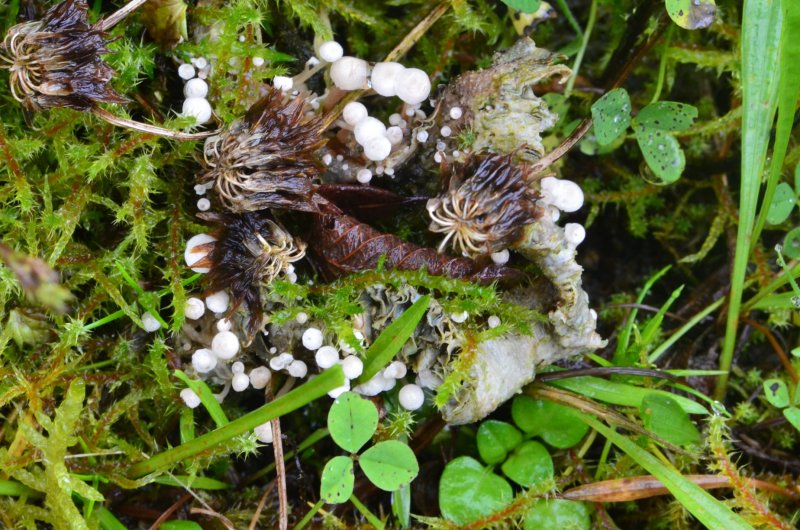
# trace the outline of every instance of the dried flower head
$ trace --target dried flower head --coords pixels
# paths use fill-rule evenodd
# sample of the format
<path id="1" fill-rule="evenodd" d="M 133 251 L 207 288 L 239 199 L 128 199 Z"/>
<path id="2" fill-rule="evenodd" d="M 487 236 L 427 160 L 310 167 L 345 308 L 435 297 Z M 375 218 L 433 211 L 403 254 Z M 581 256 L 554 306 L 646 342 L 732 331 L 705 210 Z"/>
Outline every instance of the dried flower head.
<path id="1" fill-rule="evenodd" d="M 217 224 L 219 228 L 214 234 L 217 239 L 205 260 L 210 268 L 208 275 L 209 290 L 214 292 L 226 289 L 230 291 L 233 299 L 232 310 L 244 303 L 251 314 L 251 331 L 255 331 L 260 322 L 262 313 L 260 291 L 261 285 L 268 285 L 279 276 L 291 272 L 291 264 L 303 258 L 305 254 L 305 243 L 295 239 L 265 212 L 248 212 L 241 214 L 225 214 L 213 213 L 201 214 L 201 218 Z"/>
<path id="2" fill-rule="evenodd" d="M 0 67 L 10 69 L 10 83 L 13 96 L 27 108 L 32 111 L 55 107 L 68 107 L 80 110 L 92 110 L 97 102 L 121 103 L 126 100 L 108 85 L 115 71 L 101 59 L 101 55 L 108 53 L 106 34 L 101 25 L 90 26 L 87 22 L 87 5 L 85 0 L 65 0 L 49 9 L 41 20 L 23 23 L 13 26 L 8 32 L 0 48 Z"/>
<path id="3" fill-rule="evenodd" d="M 312 180 L 320 174 L 320 168 L 314 158 L 314 152 L 325 143 L 321 136 L 322 124 L 320 118 L 307 116 L 305 102 L 301 97 L 287 101 L 281 90 L 272 90 L 252 107 L 245 117 L 232 123 L 228 130 L 207 140 L 204 152 L 205 162 L 211 168 L 200 178 L 201 182 L 214 181 L 217 194 L 225 208 L 234 212 L 243 212 L 277 208 L 305 211 L 316 211 L 317 207 L 312 199 L 314 188 Z"/>
<path id="4" fill-rule="evenodd" d="M 450 179 L 449 188 L 445 193 L 428 201 L 427 209 L 432 221 L 428 228 L 433 232 L 446 234 L 439 247 L 441 253 L 450 242 L 456 251 L 467 257 L 474 257 L 500 251 L 516 241 L 525 225 L 532 223 L 542 214 L 534 203 L 538 195 L 529 186 L 526 167 L 512 164 L 510 155 L 493 155 L 486 157 L 474 157 L 468 162 L 455 168 Z"/>

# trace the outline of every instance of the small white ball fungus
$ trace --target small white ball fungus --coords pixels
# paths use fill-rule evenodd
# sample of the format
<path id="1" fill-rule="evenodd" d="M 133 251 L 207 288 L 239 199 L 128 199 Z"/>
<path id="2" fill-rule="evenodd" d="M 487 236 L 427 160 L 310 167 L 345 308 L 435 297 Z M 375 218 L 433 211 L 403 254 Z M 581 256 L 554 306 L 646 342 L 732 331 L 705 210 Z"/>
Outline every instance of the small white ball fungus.
<path id="1" fill-rule="evenodd" d="M 411 411 L 419 409 L 424 403 L 424 393 L 421 387 L 415 384 L 409 384 L 402 387 L 399 392 L 398 397 L 400 405 L 404 408 Z"/>
<path id="2" fill-rule="evenodd" d="M 381 161 L 386 159 L 391 152 L 392 144 L 386 137 L 376 137 L 368 140 L 364 145 L 364 154 L 369 160 L 376 161 Z"/>
<path id="3" fill-rule="evenodd" d="M 261 389 L 265 388 L 271 379 L 271 372 L 265 365 L 252 369 L 249 375 L 250 382 L 254 389 Z"/>
<path id="4" fill-rule="evenodd" d="M 407 104 L 416 105 L 427 99 L 431 90 L 431 83 L 427 74 L 422 70 L 415 68 L 408 68 L 398 73 L 395 78 L 395 87 L 396 95 Z"/>
<path id="5" fill-rule="evenodd" d="M 390 125 L 393 125 L 398 126 L 404 121 L 399 113 L 394 113 L 392 114 L 391 114 L 388 121 L 389 121 Z"/>
<path id="6" fill-rule="evenodd" d="M 273 86 L 277 89 L 284 91 L 288 91 L 291 90 L 293 86 L 293 82 L 292 78 L 284 76 L 275 76 L 273 79 Z"/>
<path id="7" fill-rule="evenodd" d="M 544 201 L 554 206 L 564 212 L 572 212 L 576 211 L 582 207 L 584 200 L 584 196 L 580 187 L 574 182 L 567 180 L 561 180 L 554 177 L 546 177 L 541 180 L 541 190 Z"/>
<path id="8" fill-rule="evenodd" d="M 451 314 L 450 319 L 454 322 L 458 323 L 462 323 L 466 321 L 468 317 L 468 313 L 467 311 L 463 311 L 463 312 Z"/>
<path id="9" fill-rule="evenodd" d="M 327 153 L 323 155 L 322 160 L 323 162 L 326 166 L 331 164 L 333 160 L 333 156 L 329 153 Z"/>
<path id="10" fill-rule="evenodd" d="M 291 353 L 285 352 L 277 356 L 270 359 L 269 364 L 271 369 L 275 371 L 279 371 L 285 369 L 294 359 Z"/>
<path id="11" fill-rule="evenodd" d="M 217 363 L 217 358 L 211 350 L 204 348 L 196 350 L 192 356 L 192 365 L 198 373 L 208 373 L 216 367 Z"/>
<path id="12" fill-rule="evenodd" d="M 383 137 L 386 133 L 386 127 L 381 121 L 373 117 L 366 117 L 359 122 L 354 128 L 354 135 L 357 142 L 363 146 L 370 140 L 374 138 Z"/>
<path id="13" fill-rule="evenodd" d="M 426 131 L 421 131 L 417 133 L 416 137 L 417 141 L 421 143 L 425 143 L 429 137 L 429 133 Z"/>
<path id="14" fill-rule="evenodd" d="M 393 361 L 384 369 L 383 374 L 385 377 L 393 379 L 399 379 L 404 378 L 407 373 L 407 366 L 403 362 L 399 361 Z"/>
<path id="15" fill-rule="evenodd" d="M 510 253 L 508 249 L 503 249 L 503 250 L 491 254 L 491 259 L 495 264 L 502 265 L 508 262 L 510 257 Z"/>
<path id="16" fill-rule="evenodd" d="M 448 137 L 452 134 L 452 130 L 449 126 L 445 126 L 440 128 L 440 134 L 444 137 Z"/>
<path id="17" fill-rule="evenodd" d="M 197 58 L 192 61 L 195 66 L 199 69 L 203 69 L 207 67 L 208 63 L 207 59 L 203 58 L 204 57 L 200 57 L 198 58 Z"/>
<path id="18" fill-rule="evenodd" d="M 313 351 L 318 349 L 322 346 L 323 340 L 323 336 L 322 331 L 314 327 L 310 327 L 303 332 L 302 338 L 302 342 L 305 348 Z"/>
<path id="19" fill-rule="evenodd" d="M 254 429 L 254 433 L 256 437 L 259 441 L 263 443 L 268 444 L 273 442 L 273 436 L 272 427 L 270 421 L 258 426 Z"/>
<path id="20" fill-rule="evenodd" d="M 205 311 L 205 305 L 201 299 L 195 297 L 187 298 L 184 309 L 184 314 L 186 318 L 192 320 L 196 320 L 202 317 Z"/>
<path id="21" fill-rule="evenodd" d="M 367 79 L 368 65 L 366 61 L 353 57 L 345 56 L 335 61 L 332 66 L 330 72 L 331 79 L 336 86 L 342 90 L 353 90 L 367 88 Z"/>
<path id="22" fill-rule="evenodd" d="M 194 267 L 192 266 L 207 255 L 210 249 L 202 247 L 216 241 L 215 238 L 207 234 L 198 234 L 189 239 L 187 242 L 184 256 L 186 265 L 190 267 L 194 272 L 205 273 L 209 272 L 211 270 L 206 267 Z"/>
<path id="23" fill-rule="evenodd" d="M 354 127 L 368 116 L 368 110 L 361 102 L 350 102 L 344 107 L 342 116 L 346 123 Z"/>
<path id="24" fill-rule="evenodd" d="M 386 137 L 392 145 L 396 145 L 400 144 L 403 140 L 403 132 L 401 128 L 397 126 L 392 126 L 386 129 Z"/>
<path id="25" fill-rule="evenodd" d="M 238 337 L 233 333 L 229 331 L 223 331 L 216 334 L 213 338 L 211 348 L 214 354 L 220 359 L 227 360 L 232 358 L 239 352 L 240 345 Z"/>
<path id="26" fill-rule="evenodd" d="M 241 392 L 247 389 L 250 385 L 250 380 L 247 374 L 241 373 L 235 373 L 232 378 L 231 383 L 232 389 L 236 392 Z"/>
<path id="27" fill-rule="evenodd" d="M 193 116 L 198 124 L 204 124 L 208 122 L 212 115 L 212 110 L 210 104 L 206 99 L 199 97 L 190 97 L 185 100 L 182 107 L 182 116 Z"/>
<path id="28" fill-rule="evenodd" d="M 352 355 L 345 357 L 342 361 L 342 367 L 344 374 L 347 379 L 355 379 L 359 377 L 363 372 L 363 361 L 356 356 Z"/>
<path id="29" fill-rule="evenodd" d="M 581 224 L 575 223 L 567 223 L 564 227 L 564 232 L 565 238 L 570 245 L 576 246 L 583 242 L 585 238 L 586 234 L 585 228 Z"/>
<path id="30" fill-rule="evenodd" d="M 224 318 L 217 321 L 216 326 L 217 330 L 221 332 L 222 331 L 230 331 L 232 328 L 232 322 L 228 319 Z"/>
<path id="31" fill-rule="evenodd" d="M 363 184 L 367 184 L 371 181 L 372 177 L 372 173 L 369 169 L 363 168 L 358 171 L 356 175 L 356 179 L 359 183 Z"/>
<path id="32" fill-rule="evenodd" d="M 296 315 L 295 319 L 297 323 L 301 324 L 305 324 L 308 320 L 308 315 L 304 312 L 300 312 Z"/>
<path id="33" fill-rule="evenodd" d="M 205 198 L 202 198 L 197 201 L 197 207 L 199 211 L 207 211 L 211 208 L 211 203 L 209 199 Z"/>
<path id="34" fill-rule="evenodd" d="M 230 298 L 226 291 L 219 291 L 209 295 L 205 298 L 205 302 L 208 309 L 214 313 L 224 313 L 228 309 Z"/>
<path id="35" fill-rule="evenodd" d="M 326 369 L 335 365 L 339 360 L 339 352 L 333 346 L 323 346 L 318 349 L 315 354 L 315 360 L 317 365 L 322 369 Z"/>
<path id="36" fill-rule="evenodd" d="M 205 195 L 207 191 L 206 186 L 202 184 L 198 184 L 194 186 L 195 193 L 198 195 Z"/>
<path id="37" fill-rule="evenodd" d="M 375 65 L 371 73 L 371 85 L 374 91 L 378 94 L 385 97 L 391 97 L 396 95 L 397 91 L 395 87 L 395 81 L 398 75 L 406 69 L 402 64 L 395 62 L 380 62 Z"/>
<path id="38" fill-rule="evenodd" d="M 181 398 L 188 407 L 193 409 L 197 407 L 201 404 L 201 400 L 193 390 L 189 388 L 184 388 L 186 389 L 181 390 L 180 395 Z"/>
<path id="39" fill-rule="evenodd" d="M 257 67 L 262 67 L 265 63 L 265 59 L 259 56 L 257 56 L 252 58 L 252 64 Z"/>
<path id="40" fill-rule="evenodd" d="M 292 377 L 299 378 L 304 378 L 308 372 L 308 368 L 305 362 L 298 360 L 294 360 L 286 367 L 287 371 Z"/>
<path id="41" fill-rule="evenodd" d="M 161 328 L 161 324 L 150 312 L 146 312 L 142 314 L 141 318 L 144 330 L 150 333 L 154 332 Z"/>
<path id="42" fill-rule="evenodd" d="M 231 366 L 231 372 L 235 374 L 240 373 L 244 373 L 244 363 L 240 361 L 236 361 L 238 362 L 234 362 Z"/>
<path id="43" fill-rule="evenodd" d="M 498 316 L 494 315 L 490 315 L 487 320 L 487 324 L 490 328 L 494 328 L 498 327 L 501 323 L 501 319 Z"/>
<path id="44" fill-rule="evenodd" d="M 185 63 L 178 66 L 178 73 L 179 77 L 185 80 L 192 79 L 195 75 L 195 68 L 191 64 Z"/>
<path id="45" fill-rule="evenodd" d="M 329 396 L 334 399 L 338 398 L 340 395 L 350 390 L 350 380 L 346 379 L 344 385 L 337 387 L 327 393 Z"/>
<path id="46" fill-rule="evenodd" d="M 322 60 L 327 62 L 332 63 L 342 58 L 343 54 L 343 48 L 337 41 L 328 41 L 321 44 L 319 48 L 319 55 Z"/>
<path id="47" fill-rule="evenodd" d="M 200 98 L 204 98 L 207 96 L 209 88 L 207 83 L 203 80 L 198 78 L 194 78 L 189 80 L 184 86 L 184 97 L 191 98 L 195 97 Z"/>
<path id="48" fill-rule="evenodd" d="M 451 119 L 456 120 L 460 119 L 462 117 L 463 113 L 462 109 L 459 107 L 452 107 L 449 111 L 449 115 Z"/>

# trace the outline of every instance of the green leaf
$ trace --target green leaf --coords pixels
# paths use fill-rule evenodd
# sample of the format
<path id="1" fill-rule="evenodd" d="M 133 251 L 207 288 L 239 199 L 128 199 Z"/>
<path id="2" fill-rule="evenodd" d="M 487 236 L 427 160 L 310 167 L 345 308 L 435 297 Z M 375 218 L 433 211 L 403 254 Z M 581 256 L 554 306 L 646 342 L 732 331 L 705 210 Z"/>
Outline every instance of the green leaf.
<path id="1" fill-rule="evenodd" d="M 620 434 L 591 416 L 580 414 L 581 419 L 619 448 L 638 464 L 661 482 L 684 508 L 697 518 L 699 522 L 708 528 L 731 530 L 752 530 L 752 526 L 723 503 L 694 483 L 686 479 L 673 468 L 666 465 L 653 455 L 626 437 Z"/>
<path id="2" fill-rule="evenodd" d="M 692 30 L 706 28 L 712 24 L 714 20 L 716 11 L 715 0 L 666 0 L 666 6 L 667 12 L 670 17 L 676 24 L 682 28 Z"/>
<path id="3" fill-rule="evenodd" d="M 326 503 L 333 504 L 341 503 L 347 501 L 350 497 L 353 491 L 354 483 L 354 468 L 352 458 L 345 456 L 336 456 L 327 462 L 323 470 L 321 478 L 320 496 Z"/>
<path id="4" fill-rule="evenodd" d="M 696 107 L 684 103 L 665 101 L 658 101 L 650 104 L 644 107 L 633 120 L 634 127 L 638 126 L 642 126 L 666 131 L 677 132 L 685 130 L 691 126 L 698 115 L 698 111 Z"/>
<path id="5" fill-rule="evenodd" d="M 196 522 L 188 520 L 170 520 L 162 523 L 159 528 L 163 530 L 203 530 L 202 526 Z"/>
<path id="6" fill-rule="evenodd" d="M 524 530 L 558 529 L 563 530 L 588 530 L 592 527 L 589 511 L 585 503 L 561 499 L 537 499 L 530 508 L 524 520 Z"/>
<path id="7" fill-rule="evenodd" d="M 631 122 L 631 102 L 627 91 L 622 88 L 617 88 L 606 93 L 591 106 L 596 141 L 598 145 L 603 146 L 611 144 L 627 129 Z"/>
<path id="8" fill-rule="evenodd" d="M 364 362 L 364 370 L 361 376 L 357 379 L 356 384 L 364 383 L 370 379 L 388 364 L 406 342 L 414 331 L 427 310 L 430 300 L 430 296 L 426 295 L 421 297 L 383 331 L 366 352 Z"/>
<path id="9" fill-rule="evenodd" d="M 441 476 L 439 486 L 439 505 L 443 517 L 459 525 L 464 525 L 500 510 L 511 502 L 513 494 L 510 484 L 503 478 L 493 473 L 476 460 L 466 455 L 455 459 L 447 464 Z"/>
<path id="10" fill-rule="evenodd" d="M 410 525 L 411 485 L 404 485 L 392 493 L 392 512 L 397 519 L 398 524 L 402 528 L 408 528 Z"/>
<path id="11" fill-rule="evenodd" d="M 531 487 L 552 478 L 554 474 L 554 468 L 552 459 L 546 448 L 540 443 L 533 441 L 527 441 L 518 447 L 502 465 L 502 472 L 514 482 L 524 487 Z"/>
<path id="12" fill-rule="evenodd" d="M 589 428 L 574 414 L 573 410 L 568 407 L 544 400 L 535 400 L 528 396 L 520 395 L 513 400 L 511 413 L 515 423 L 529 436 L 538 436 L 551 446 L 563 449 L 571 447 L 580 442 L 587 432 Z"/>
<path id="13" fill-rule="evenodd" d="M 530 14 L 535 13 L 539 8 L 542 0 L 502 0 L 507 6 L 523 13 Z"/>
<path id="14" fill-rule="evenodd" d="M 191 379 L 185 373 L 180 370 L 175 370 L 174 375 L 183 382 L 200 398 L 201 402 L 217 426 L 221 427 L 229 423 L 227 416 L 211 390 L 204 381 L 197 379 Z"/>
<path id="15" fill-rule="evenodd" d="M 766 399 L 772 405 L 777 408 L 785 408 L 789 406 L 790 400 L 788 388 L 784 381 L 777 379 L 769 379 L 763 382 L 763 387 Z"/>
<path id="16" fill-rule="evenodd" d="M 394 491 L 411 482 L 417 475 L 419 471 L 418 463 L 414 453 L 407 444 L 396 440 L 381 441 L 365 451 L 359 458 L 359 464 L 364 473 L 371 482 L 380 489 L 387 491 Z"/>
<path id="17" fill-rule="evenodd" d="M 379 418 L 377 409 L 373 403 L 352 392 L 346 392 L 338 397 L 330 408 L 328 416 L 328 428 L 333 439 L 339 447 L 352 453 L 359 451 L 375 432 Z"/>
<path id="18" fill-rule="evenodd" d="M 640 410 L 640 415 L 646 428 L 663 439 L 679 445 L 687 445 L 700 444 L 700 434 L 688 415 L 678 404 L 675 400 L 667 396 L 652 393 L 643 398 Z"/>
<path id="19" fill-rule="evenodd" d="M 796 407 L 790 407 L 783 410 L 783 415 L 787 420 L 796 430 L 800 431 L 800 409 Z"/>
<path id="20" fill-rule="evenodd" d="M 772 225 L 779 224 L 787 220 L 793 209 L 796 203 L 796 194 L 788 183 L 782 182 L 776 187 L 766 218 L 766 222 Z"/>
<path id="21" fill-rule="evenodd" d="M 634 125 L 634 131 L 637 141 L 649 168 L 665 183 L 672 183 L 678 180 L 685 167 L 685 156 L 676 138 L 669 133 L 662 130 L 641 125 Z"/>
<path id="22" fill-rule="evenodd" d="M 800 227 L 796 227 L 786 234 L 782 247 L 782 251 L 785 256 L 791 259 L 795 259 L 800 258 Z"/>
<path id="23" fill-rule="evenodd" d="M 589 376 L 578 377 L 548 382 L 548 384 L 567 390 L 601 401 L 613 404 L 640 408 L 643 399 L 652 392 L 668 396 L 677 401 L 683 410 L 690 414 L 707 414 L 706 409 L 701 405 L 687 398 L 661 390 L 654 390 L 624 383 L 620 383 Z"/>
<path id="24" fill-rule="evenodd" d="M 487 420 L 480 425 L 476 436 L 477 448 L 482 460 L 486 463 L 491 465 L 503 462 L 506 458 L 508 452 L 512 450 L 522 442 L 522 435 L 519 430 L 509 423 L 495 420 Z"/>

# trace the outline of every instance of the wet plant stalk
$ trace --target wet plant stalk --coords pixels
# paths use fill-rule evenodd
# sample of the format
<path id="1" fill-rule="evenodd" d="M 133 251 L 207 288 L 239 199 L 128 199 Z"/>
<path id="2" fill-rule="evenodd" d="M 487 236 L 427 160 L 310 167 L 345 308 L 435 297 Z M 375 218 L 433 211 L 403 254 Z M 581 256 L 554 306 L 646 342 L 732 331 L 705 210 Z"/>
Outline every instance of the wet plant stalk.
<path id="1" fill-rule="evenodd" d="M 96 28 L 102 31 L 109 31 L 117 24 L 140 7 L 145 4 L 147 0 L 132 0 L 132 1 L 99 22 L 96 26 Z"/>
<path id="2" fill-rule="evenodd" d="M 195 133 L 185 133 L 150 124 L 119 117 L 104 109 L 98 107 L 91 110 L 95 115 L 111 124 L 125 128 L 135 130 L 144 133 L 171 138 L 176 140 L 189 141 L 203 139 L 219 133 L 218 130 Z"/>

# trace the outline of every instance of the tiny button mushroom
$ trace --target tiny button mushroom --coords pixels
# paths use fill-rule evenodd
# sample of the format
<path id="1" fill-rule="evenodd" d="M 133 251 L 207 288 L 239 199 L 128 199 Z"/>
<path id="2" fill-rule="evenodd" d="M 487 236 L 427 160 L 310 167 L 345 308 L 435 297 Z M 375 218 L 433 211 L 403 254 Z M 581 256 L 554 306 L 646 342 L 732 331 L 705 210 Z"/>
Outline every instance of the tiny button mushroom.
<path id="1" fill-rule="evenodd" d="M 227 360 L 233 358 L 238 353 L 240 345 L 238 337 L 233 333 L 229 331 L 223 331 L 216 334 L 212 340 L 212 350 L 219 359 Z"/>
<path id="2" fill-rule="evenodd" d="M 261 389 L 265 388 L 271 379 L 271 371 L 265 366 L 260 366 L 251 370 L 249 375 L 250 381 L 254 389 Z"/>
<path id="3" fill-rule="evenodd" d="M 355 126 L 363 120 L 368 117 L 368 112 L 366 107 L 361 102 L 350 102 L 344 107 L 342 116 L 346 123 L 352 126 Z"/>
<path id="4" fill-rule="evenodd" d="M 510 256 L 510 253 L 508 249 L 504 249 L 502 250 L 491 254 L 491 258 L 494 263 L 500 265 L 506 264 L 509 260 Z"/>
<path id="5" fill-rule="evenodd" d="M 326 369 L 335 365 L 339 360 L 339 353 L 333 346 L 323 346 L 318 349 L 315 354 L 315 360 L 317 365 L 322 369 Z"/>
<path id="6" fill-rule="evenodd" d="M 143 327 L 145 331 L 151 333 L 156 331 L 161 328 L 161 323 L 149 312 L 145 312 L 141 317 Z"/>
<path id="7" fill-rule="evenodd" d="M 182 115 L 194 117 L 197 124 L 201 125 L 206 123 L 211 119 L 212 111 L 210 104 L 205 98 L 199 97 L 189 97 L 184 102 L 182 108 Z"/>
<path id="8" fill-rule="evenodd" d="M 269 364 L 271 369 L 275 371 L 283 370 L 285 368 L 294 360 L 293 355 L 287 352 L 284 352 L 277 356 L 270 359 Z"/>
<path id="9" fill-rule="evenodd" d="M 195 75 L 195 68 L 191 64 L 185 63 L 178 66 L 178 73 L 179 77 L 185 80 L 191 80 Z"/>
<path id="10" fill-rule="evenodd" d="M 400 389 L 398 397 L 400 405 L 407 410 L 418 410 L 424 403 L 424 392 L 420 386 L 413 384 L 409 384 L 404 386 Z"/>
<path id="11" fill-rule="evenodd" d="M 410 105 L 416 105 L 427 99 L 430 94 L 431 88 L 430 80 L 427 74 L 422 70 L 415 68 L 408 68 L 398 73 L 395 79 L 395 90 L 398 97 L 406 103 Z"/>
<path id="12" fill-rule="evenodd" d="M 284 76 L 275 76 L 273 79 L 273 86 L 277 89 L 281 90 L 285 92 L 291 90 L 293 86 L 293 82 L 292 78 Z"/>
<path id="13" fill-rule="evenodd" d="M 350 390 L 350 380 L 346 379 L 343 385 L 335 388 L 328 392 L 328 395 L 332 398 L 336 399 L 342 394 Z"/>
<path id="14" fill-rule="evenodd" d="M 204 348 L 196 350 L 192 356 L 192 365 L 198 373 L 208 373 L 216 367 L 217 363 L 217 357 L 211 350 Z"/>
<path id="15" fill-rule="evenodd" d="M 204 98 L 207 96 L 209 88 L 207 83 L 203 80 L 198 78 L 188 80 L 184 86 L 183 93 L 186 98 Z"/>
<path id="16" fill-rule="evenodd" d="M 398 361 L 393 361 L 384 369 L 383 374 L 386 378 L 399 379 L 404 378 L 408 370 L 404 362 Z"/>
<path id="17" fill-rule="evenodd" d="M 231 383 L 232 389 L 236 392 L 241 392 L 247 389 L 250 384 L 250 380 L 247 374 L 241 373 L 235 373 L 232 378 Z"/>
<path id="18" fill-rule="evenodd" d="M 374 65 L 371 74 L 371 88 L 378 94 L 385 97 L 391 97 L 396 95 L 395 81 L 398 75 L 406 69 L 402 64 L 395 62 L 381 62 Z"/>
<path id="19" fill-rule="evenodd" d="M 224 313 L 228 308 L 230 297 L 226 291 L 218 291 L 206 297 L 206 305 L 211 312 L 215 313 Z"/>
<path id="20" fill-rule="evenodd" d="M 363 184 L 367 184 L 371 181 L 372 177 L 372 173 L 369 169 L 363 168 L 357 172 L 356 179 L 359 183 Z"/>
<path id="21" fill-rule="evenodd" d="M 498 316 L 494 315 L 490 315 L 487 320 L 487 324 L 489 328 L 494 328 L 498 327 L 501 323 L 501 319 Z"/>
<path id="22" fill-rule="evenodd" d="M 307 375 L 308 371 L 306 363 L 300 360 L 294 360 L 286 367 L 287 371 L 292 377 L 299 378 L 303 378 Z"/>
<path id="23" fill-rule="evenodd" d="M 392 126 L 386 129 L 386 138 L 390 141 L 392 145 L 396 145 L 400 144 L 403 140 L 403 130 L 398 126 Z"/>
<path id="24" fill-rule="evenodd" d="M 272 427 L 270 421 L 258 426 L 254 429 L 254 433 L 256 437 L 260 442 L 268 444 L 273 442 L 273 436 Z"/>
<path id="25" fill-rule="evenodd" d="M 206 267 L 201 267 L 193 266 L 196 264 L 208 255 L 209 250 L 205 246 L 216 241 L 216 238 L 207 234 L 198 234 L 189 239 L 187 243 L 184 256 L 186 264 L 195 272 L 206 273 L 210 271 L 210 269 Z"/>
<path id="26" fill-rule="evenodd" d="M 344 56 L 334 62 L 330 71 L 330 77 L 334 84 L 341 90 L 353 90 L 367 88 L 367 79 L 368 65 L 366 61 L 354 57 Z"/>
<path id="27" fill-rule="evenodd" d="M 296 322 L 300 324 L 305 324 L 308 320 L 308 315 L 304 312 L 299 312 L 295 317 Z"/>
<path id="28" fill-rule="evenodd" d="M 186 300 L 184 311 L 185 318 L 192 320 L 196 320 L 202 317 L 205 311 L 205 305 L 201 299 L 195 297 L 191 297 Z"/>
<path id="29" fill-rule="evenodd" d="M 180 391 L 180 397 L 188 407 L 193 409 L 199 406 L 201 402 L 200 398 L 191 388 L 186 388 Z"/>
<path id="30" fill-rule="evenodd" d="M 570 245 L 576 246 L 583 242 L 585 238 L 586 233 L 585 229 L 581 224 L 575 223 L 567 223 L 564 227 L 564 232 L 565 238 Z"/>
<path id="31" fill-rule="evenodd" d="M 363 361 L 356 356 L 352 355 L 345 357 L 342 361 L 342 367 L 344 374 L 347 379 L 355 379 L 359 377 L 363 372 Z"/>
<path id="32" fill-rule="evenodd" d="M 327 62 L 332 63 L 342 58 L 343 54 L 343 48 L 337 41 L 328 41 L 321 44 L 319 48 L 319 55 L 322 60 Z"/>
<path id="33" fill-rule="evenodd" d="M 323 340 L 323 336 L 322 332 L 318 328 L 310 327 L 303 333 L 302 338 L 302 342 L 305 348 L 313 351 L 318 349 L 322 346 Z"/>
<path id="34" fill-rule="evenodd" d="M 216 327 L 218 331 L 230 331 L 232 328 L 232 323 L 229 319 L 223 318 L 219 320 L 218 320 L 216 324 Z"/>
<path id="35" fill-rule="evenodd" d="M 354 135 L 356 140 L 360 145 L 364 146 L 366 143 L 374 138 L 384 137 L 386 133 L 386 127 L 381 121 L 373 117 L 366 117 L 357 124 L 354 129 Z"/>
<path id="36" fill-rule="evenodd" d="M 386 159 L 391 152 L 392 145 L 389 139 L 385 137 L 375 137 L 367 141 L 364 145 L 364 154 L 369 160 L 376 161 L 381 161 Z"/>

